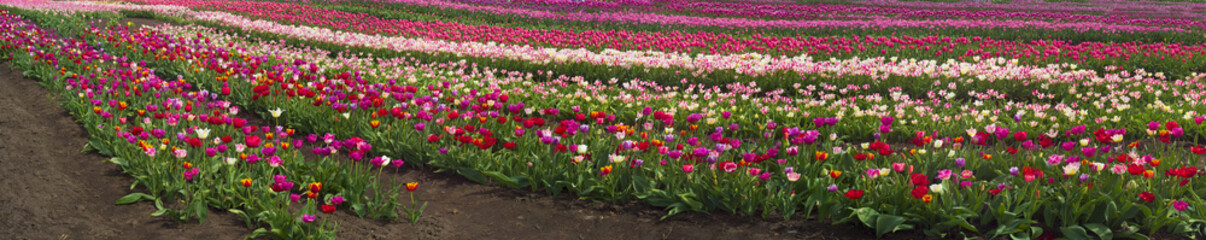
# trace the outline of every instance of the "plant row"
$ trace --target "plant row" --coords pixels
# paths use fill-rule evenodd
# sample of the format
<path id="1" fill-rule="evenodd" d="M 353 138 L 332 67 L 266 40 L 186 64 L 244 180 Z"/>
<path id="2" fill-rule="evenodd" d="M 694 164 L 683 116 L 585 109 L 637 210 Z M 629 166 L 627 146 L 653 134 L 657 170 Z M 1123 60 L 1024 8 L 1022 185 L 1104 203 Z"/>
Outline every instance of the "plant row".
<path id="1" fill-rule="evenodd" d="M 301 136 L 293 129 L 272 125 L 255 125 L 256 120 L 240 116 L 240 106 L 224 99 L 230 88 L 201 89 L 180 75 L 169 75 L 148 66 L 147 61 L 113 50 L 130 48 L 130 44 L 193 45 L 200 43 L 159 36 L 133 34 L 123 27 L 102 34 L 97 27 L 84 27 L 93 19 L 111 19 L 117 16 L 100 14 L 64 15 L 18 10 L 0 12 L 1 47 L 11 64 L 56 93 L 61 105 L 85 125 L 90 138 L 87 149 L 112 157 L 111 162 L 120 166 L 144 192 L 133 193 L 117 200 L 118 205 L 152 200 L 158 210 L 152 214 L 182 221 L 194 218 L 203 221 L 211 208 L 225 210 L 243 218 L 250 227 L 259 227 L 252 235 L 291 239 L 332 239 L 337 224 L 323 216 L 343 209 L 364 217 L 396 219 L 402 185 L 379 180 L 388 158 L 378 157 L 369 162 L 367 155 L 372 146 L 360 138 L 336 139 L 332 134 Z M 192 47 L 190 52 L 177 52 L 171 57 L 200 62 L 214 59 L 221 47 Z M 69 32 L 94 35 L 67 38 L 30 23 L 23 18 Z M 221 73 L 202 73 L 188 76 L 218 78 Z M 98 45 L 100 38 L 119 38 L 124 40 Z M 351 161 L 337 159 L 337 152 L 347 152 Z M 401 166 L 403 161 L 394 161 L 391 168 Z M 405 209 L 409 213 L 414 206 Z"/>

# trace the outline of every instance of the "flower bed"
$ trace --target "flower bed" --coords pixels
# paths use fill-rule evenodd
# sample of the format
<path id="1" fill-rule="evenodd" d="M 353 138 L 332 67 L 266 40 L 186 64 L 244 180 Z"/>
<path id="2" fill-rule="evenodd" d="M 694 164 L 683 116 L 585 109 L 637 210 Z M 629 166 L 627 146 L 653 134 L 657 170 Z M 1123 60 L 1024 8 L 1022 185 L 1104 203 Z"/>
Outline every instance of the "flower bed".
<path id="1" fill-rule="evenodd" d="M 1203 123 L 1200 76 L 1167 80 L 1140 70 L 1074 71 L 1033 83 L 1039 99 L 1061 99 L 1053 103 L 1012 101 L 986 79 L 959 79 L 954 90 L 968 82 L 977 92 L 959 100 L 937 91 L 928 96 L 899 93 L 913 83 L 894 81 L 851 82 L 849 78 L 819 78 L 810 83 L 778 90 L 762 90 L 750 85 L 713 85 L 689 83 L 680 88 L 636 79 L 609 82 L 549 73 L 506 70 L 460 62 L 428 63 L 411 58 L 375 57 L 290 47 L 273 39 L 256 40 L 195 26 L 159 28 L 145 33 L 85 28 L 82 35 L 90 44 L 65 45 L 104 48 L 104 54 L 147 62 L 138 64 L 218 94 L 236 105 L 264 111 L 282 124 L 307 132 L 329 132 L 374 146 L 363 153 L 429 164 L 478 181 L 617 202 L 637 201 L 668 208 L 670 215 L 685 211 L 720 211 L 785 218 L 806 216 L 867 225 L 880 234 L 914 228 L 939 237 L 958 229 L 989 237 L 1025 237 L 1056 233 L 1070 238 L 1098 236 L 1139 237 L 1159 231 L 1191 236 L 1202 232 L 1200 168 L 1206 148 L 1197 144 Z M 27 48 L 9 47 L 14 56 L 48 57 Z M 308 150 L 317 155 L 329 154 L 330 146 L 320 145 Z M 54 76 L 56 69 L 43 67 L 32 72 Z M 369 165 L 384 165 L 387 158 L 372 158 Z M 531 82 L 535 75 L 547 75 L 547 81 Z M 66 30 L 78 27 L 63 23 L 55 28 Z M 1010 66 L 1004 58 L 986 61 Z M 25 32 L 7 28 L 11 37 Z M 904 64 L 937 64 L 892 60 Z"/>

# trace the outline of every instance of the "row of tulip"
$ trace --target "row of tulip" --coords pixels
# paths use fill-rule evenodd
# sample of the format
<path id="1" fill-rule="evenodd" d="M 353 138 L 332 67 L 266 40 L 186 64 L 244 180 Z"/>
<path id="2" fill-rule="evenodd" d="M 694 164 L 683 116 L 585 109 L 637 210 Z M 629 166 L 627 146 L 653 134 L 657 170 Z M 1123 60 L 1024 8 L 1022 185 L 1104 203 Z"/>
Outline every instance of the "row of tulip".
<path id="1" fill-rule="evenodd" d="M 1091 69 L 1101 70 L 1109 66 L 1127 65 L 1155 72 L 1165 72 L 1177 77 L 1200 71 L 1206 64 L 1200 56 L 1206 52 L 1206 46 L 1176 43 L 1100 43 L 1088 42 L 1076 44 L 1058 40 L 1025 42 L 997 40 L 977 37 L 857 37 L 790 38 L 758 37 L 742 40 L 720 40 L 717 36 L 706 33 L 669 36 L 655 34 L 644 37 L 620 34 L 612 39 L 606 34 L 594 34 L 602 37 L 585 38 L 611 44 L 630 42 L 637 44 L 616 50 L 606 46 L 597 46 L 592 49 L 541 47 L 541 45 L 557 45 L 582 46 L 585 42 L 558 36 L 577 33 L 530 34 L 485 26 L 479 35 L 472 29 L 450 28 L 469 35 L 450 35 L 440 31 L 420 31 L 416 29 L 441 29 L 435 25 L 428 26 L 420 22 L 410 22 L 415 38 L 378 34 L 368 26 L 383 26 L 393 30 L 392 25 L 370 21 L 365 24 L 347 25 L 353 21 L 337 13 L 294 5 L 278 5 L 274 3 L 244 4 L 258 8 L 237 7 L 241 4 L 222 4 L 224 10 L 261 16 L 273 21 L 255 20 L 222 12 L 197 11 L 191 14 L 193 19 L 210 21 L 245 29 L 266 32 L 304 39 L 391 50 L 445 53 L 501 60 L 517 60 L 522 63 L 557 63 L 561 65 L 584 64 L 595 72 L 609 71 L 602 68 L 636 66 L 650 68 L 670 68 L 676 71 L 702 73 L 709 71 L 732 69 L 747 75 L 767 75 L 779 72 L 811 73 L 799 68 L 813 61 L 801 56 L 764 57 L 742 53 L 752 49 L 777 48 L 792 52 L 818 56 L 849 57 L 869 54 L 944 60 L 955 59 L 962 61 L 998 57 L 1018 59 L 1027 64 L 1076 63 Z M 728 49 L 735 54 L 694 54 L 675 52 L 706 45 L 711 49 Z M 309 25 L 292 25 L 296 20 Z M 186 1 L 171 4 L 188 5 Z M 648 52 L 652 49 L 669 51 Z M 646 50 L 622 50 L 626 48 Z"/>
<path id="2" fill-rule="evenodd" d="M 1130 32 L 1078 31 L 1069 29 L 1057 30 L 1048 30 L 1029 28 L 995 28 L 981 29 L 924 27 L 920 28 L 895 27 L 886 29 L 872 28 L 816 28 L 804 30 L 787 28 L 736 28 L 725 26 L 688 26 L 638 23 L 577 21 L 573 19 L 557 19 L 522 17 L 504 14 L 485 14 L 464 10 L 452 10 L 431 6 L 381 2 L 341 2 L 334 4 L 307 3 L 312 7 L 348 12 L 363 13 L 382 19 L 403 19 L 430 22 L 452 22 L 468 25 L 487 25 L 499 27 L 534 29 L 551 29 L 576 32 L 587 31 L 686 32 L 690 33 L 699 32 L 721 33 L 743 38 L 748 38 L 753 35 L 785 37 L 872 35 L 915 36 L 943 35 L 948 36 L 978 36 L 1021 41 L 1036 40 L 1047 40 L 1057 36 L 1062 40 L 1077 42 L 1102 42 L 1106 41 L 1123 42 L 1133 41 L 1156 42 L 1200 42 L 1200 36 L 1191 31 L 1148 31 Z M 847 15 L 838 17 L 812 20 L 831 20 L 835 21 L 867 18 L 856 15 Z M 872 18 L 887 21 L 891 18 Z M 941 20 L 940 17 L 929 20 Z"/>
<path id="3" fill-rule="evenodd" d="M 112 18 L 117 15 L 63 15 L 17 10 L 23 17 L 5 10 L 0 12 L 0 49 L 13 65 L 58 93 L 61 105 L 85 125 L 90 138 L 87 148 L 107 156 L 135 179 L 135 185 L 145 187 L 146 193 L 134 193 L 117 200 L 117 204 L 129 204 L 146 200 L 154 202 L 157 210 L 152 216 L 167 216 L 179 222 L 194 218 L 204 221 L 211 207 L 226 210 L 244 219 L 249 227 L 258 227 L 253 235 L 292 239 L 334 239 L 335 223 L 319 216 L 344 209 L 360 215 L 386 219 L 396 218 L 402 186 L 380 185 L 382 162 L 362 163 L 372 145 L 359 138 L 337 140 L 332 134 L 301 136 L 294 129 L 268 125 L 255 125 L 253 120 L 240 116 L 240 107 L 219 97 L 223 91 L 192 91 L 195 85 L 179 75 L 169 79 L 146 62 L 116 52 L 130 44 L 187 45 L 196 42 L 129 33 L 123 27 L 105 35 L 130 41 L 99 46 L 96 39 L 84 37 L 78 39 L 64 38 L 22 19 L 27 18 L 55 29 L 75 29 L 100 35 L 100 29 L 83 27 L 93 18 Z M 190 60 L 200 60 L 221 48 L 192 48 Z M 312 148 L 331 152 L 307 159 L 305 152 Z M 336 161 L 338 151 L 349 152 L 352 162 Z M 412 219 L 418 218 L 419 210 L 413 206 L 404 208 Z M 418 184 L 410 183 L 405 188 L 413 192 Z M 395 160 L 390 168 L 400 167 L 404 162 Z M 214 77 L 219 73 L 196 75 Z"/>
<path id="4" fill-rule="evenodd" d="M 787 37 L 868 35 L 919 36 L 941 35 L 946 36 L 977 36 L 1020 41 L 1059 39 L 1075 43 L 1084 42 L 1127 42 L 1132 41 L 1155 42 L 1180 42 L 1199 43 L 1201 39 L 1198 33 L 1175 31 L 1142 31 L 1138 32 L 1057 30 L 1049 30 L 1030 28 L 993 28 L 989 29 L 967 28 L 934 28 L 938 25 L 921 28 L 892 27 L 887 29 L 862 27 L 842 28 L 813 28 L 802 31 L 796 29 L 766 26 L 758 28 L 737 28 L 721 25 L 677 25 L 647 22 L 650 18 L 637 17 L 625 19 L 642 19 L 647 21 L 620 21 L 624 19 L 603 20 L 592 18 L 570 17 L 558 18 L 559 13 L 519 15 L 508 13 L 496 13 L 475 8 L 463 9 L 436 4 L 431 4 L 427 1 L 304 1 L 314 7 L 351 12 L 363 12 L 379 18 L 448 22 L 456 22 L 461 24 L 518 27 L 529 29 L 555 29 L 564 31 L 573 30 L 578 31 L 593 30 L 605 32 L 612 31 L 626 31 L 663 32 L 674 31 L 722 33 L 745 37 L 752 35 Z M 1142 18 L 1095 19 L 1087 15 L 1073 15 L 1061 20 L 1057 18 L 1067 13 L 1046 13 L 1008 12 L 999 15 L 1016 16 L 1011 20 L 1025 20 L 1069 23 L 1074 22 L 1103 23 L 1099 19 L 1111 23 L 1125 22 L 1129 25 L 1142 26 L 1185 27 L 1185 31 L 1200 30 L 1200 27 L 1190 27 L 1194 18 Z M 853 13 L 833 17 L 809 20 L 851 20 L 862 21 L 916 20 L 922 15 L 936 13 L 936 9 L 923 9 L 909 12 L 906 8 L 886 8 L 882 11 L 894 10 L 905 11 L 904 17 L 871 17 Z M 660 14 L 672 17 L 705 17 L 685 22 L 699 23 L 714 16 L 706 14 L 702 16 L 680 16 L 681 13 L 639 12 L 651 15 Z M 962 13 L 952 9 L 950 13 L 944 12 L 938 15 L 961 15 L 978 16 L 999 14 L 995 12 Z M 833 10 L 840 12 L 844 9 L 860 9 L 868 7 L 839 7 L 844 5 L 834 5 Z M 1049 18 L 1031 19 L 1026 18 L 1036 14 Z M 942 20 L 946 18 L 932 17 L 927 20 Z M 1112 17 L 1127 14 L 1107 14 Z M 496 8 L 517 11 L 513 8 Z M 289 0 L 277 0 L 283 2 L 296 2 Z M 661 9 L 665 6 L 658 6 L 654 9 Z M 775 9 L 774 13 L 784 13 Z"/>
<path id="5" fill-rule="evenodd" d="M 660 6 L 659 9 L 676 9 L 676 11 L 693 13 L 779 19 L 803 19 L 830 18 L 855 15 L 901 19 L 1027 19 L 1058 22 L 1092 22 L 1127 25 L 1166 26 L 1187 29 L 1201 29 L 1206 23 L 1194 18 L 1179 18 L 1167 15 L 1158 16 L 1145 14 L 1141 15 L 1123 13 L 1106 15 L 1069 11 L 1061 11 L 1049 9 L 1025 10 L 1015 10 L 998 7 L 1006 4 L 995 4 L 980 8 L 961 7 L 945 8 L 916 8 L 891 6 L 843 5 L 833 5 L 819 4 L 813 5 L 791 4 L 765 4 L 730 2 L 714 2 L 700 1 Z M 1029 2 L 1012 2 L 1007 5 L 1017 5 L 1030 4 Z M 1126 12 L 1126 9 L 1114 8 L 1109 12 Z"/>
<path id="6" fill-rule="evenodd" d="M 777 19 L 771 20 L 736 18 L 717 18 L 646 13 L 555 13 L 551 15 L 534 15 L 525 17 L 546 19 L 609 23 L 616 22 L 699 27 L 703 26 L 733 28 L 776 28 L 797 31 L 801 29 L 869 29 L 876 30 L 908 28 L 944 29 L 1027 30 L 1059 31 L 1064 30 L 1076 33 L 1091 32 L 1123 33 L 1140 32 L 1185 32 L 1201 29 L 1197 28 L 1184 28 L 1180 25 L 1171 26 L 1157 25 L 1150 26 L 1144 25 L 1092 22 L 1070 22 L 1023 19 L 1005 19 L 983 20 L 961 19 L 930 19 L 856 18 L 852 15 L 830 19 L 788 20 Z M 138 2 L 154 4 L 167 4 L 172 1 L 147 0 Z M 516 13 L 502 12 L 492 14 L 513 15 Z M 196 5 L 202 4 L 185 2 L 179 4 Z"/>
<path id="7" fill-rule="evenodd" d="M 702 1 L 660 1 L 656 3 L 618 6 L 610 4 L 591 2 L 565 7 L 545 3 L 528 4 L 521 1 L 513 2 L 488 1 L 482 2 L 442 0 L 326 0 L 317 2 L 324 4 L 335 3 L 339 4 L 371 2 L 435 7 L 441 9 L 514 16 L 581 21 L 668 24 L 690 26 L 761 27 L 816 27 L 799 24 L 806 21 L 789 21 L 808 19 L 838 19 L 842 20 L 877 19 L 907 20 L 912 19 L 951 19 L 1034 20 L 1028 24 L 1077 22 L 1089 24 L 1080 27 L 1097 26 L 1106 27 L 1100 24 L 1146 26 L 1161 26 L 1186 30 L 1201 30 L 1204 24 L 1197 20 L 1193 6 L 1165 6 L 1160 13 L 1181 13 L 1164 15 L 1115 14 L 1104 17 L 1099 14 L 1082 14 L 1093 10 L 1065 10 L 1057 8 L 1027 8 L 1012 10 L 1008 6 L 1021 5 L 1034 5 L 1029 2 L 1017 2 L 1006 4 L 993 4 L 971 3 L 979 6 L 913 7 L 905 2 L 854 2 L 850 4 L 798 4 Z M 1099 10 L 1107 13 L 1126 12 L 1154 12 L 1150 8 L 1145 11 L 1135 11 L 1134 4 L 1122 5 L 1111 5 L 1105 10 Z M 716 14 L 755 18 L 714 18 Z M 575 9 L 570 11 L 559 11 L 555 8 Z"/>
<path id="8" fill-rule="evenodd" d="M 657 5 L 661 1 L 639 0 L 599 1 L 554 0 L 529 0 L 509 1 L 487 0 L 464 0 L 455 2 L 468 4 L 481 5 L 499 6 L 511 8 L 518 8 L 549 11 L 560 12 L 601 11 L 611 11 L 641 9 L 648 9 Z"/>
<path id="9" fill-rule="evenodd" d="M 1056 1 L 1024 0 L 1011 1 L 1007 4 L 997 4 L 990 2 L 964 1 L 950 2 L 914 1 L 885 0 L 853 1 L 858 5 L 887 7 L 894 8 L 929 9 L 996 9 L 1020 11 L 1042 11 L 1075 12 L 1104 15 L 1124 15 L 1151 18 L 1165 18 L 1198 19 L 1200 14 L 1197 9 L 1206 8 L 1206 4 L 1198 2 L 1174 1 L 1142 1 L 1120 0 L 1090 0 L 1077 4 L 1071 4 Z"/>
<path id="10" fill-rule="evenodd" d="M 689 55 L 648 55 L 638 52 L 611 52 L 616 54 L 632 56 L 629 62 L 614 62 L 618 58 L 608 57 L 612 62 L 543 64 L 550 58 L 559 61 L 579 60 L 568 51 L 557 52 L 539 51 L 525 55 L 510 51 L 508 46 L 459 44 L 455 46 L 438 45 L 432 46 L 425 41 L 411 42 L 405 44 L 423 44 L 409 46 L 406 53 L 355 46 L 360 45 L 379 46 L 382 42 L 371 36 L 356 34 L 346 34 L 357 37 L 370 37 L 364 41 L 346 38 L 328 30 L 291 26 L 285 26 L 269 22 L 257 21 L 240 25 L 263 29 L 270 33 L 249 30 L 262 36 L 297 41 L 291 37 L 316 38 L 320 41 L 308 41 L 327 49 L 355 49 L 365 52 L 375 52 L 380 56 L 397 56 L 414 54 L 427 61 L 451 60 L 466 57 L 477 63 L 514 70 L 535 71 L 543 69 L 580 75 L 593 79 L 606 79 L 614 77 L 651 79 L 665 85 L 686 85 L 690 83 L 722 84 L 733 82 L 754 82 L 760 87 L 772 89 L 788 89 L 798 83 L 809 83 L 810 79 L 840 77 L 860 79 L 856 82 L 873 82 L 883 79 L 921 83 L 907 86 L 900 91 L 915 96 L 928 94 L 927 84 L 949 85 L 955 81 L 970 81 L 976 84 L 997 84 L 997 90 L 1009 90 L 1003 95 L 1016 100 L 1035 99 L 1036 94 L 1053 94 L 1059 92 L 1035 92 L 1046 91 L 1041 83 L 1049 79 L 1065 82 L 1083 81 L 1088 76 L 1096 75 L 1096 71 L 1076 70 L 1076 65 L 1058 65 L 1041 67 L 1018 65 L 1016 60 L 982 59 L 974 64 L 969 63 L 904 60 L 882 58 L 817 61 L 804 57 L 789 59 L 764 58 L 759 55 L 731 55 L 715 60 L 705 58 L 688 61 Z M 471 57 L 443 54 L 439 51 L 463 52 L 467 46 L 483 47 L 487 50 L 504 48 L 509 50 Z M 798 81 L 783 81 L 798 77 L 786 75 L 751 76 L 776 72 L 776 69 L 791 69 L 805 77 Z M 240 19 L 236 16 L 212 12 L 200 12 L 193 17 L 211 17 L 215 19 Z M 1027 86 L 1012 88 L 1002 88 L 998 86 L 1015 83 L 996 79 L 1010 79 L 1020 81 Z M 512 56 L 536 60 L 547 59 L 539 63 L 493 58 Z M 670 69 L 640 68 L 642 59 Z M 637 65 L 636 69 L 606 67 L 601 65 Z M 754 64 L 763 65 L 758 69 L 722 70 L 749 66 Z M 222 21 L 238 28 L 240 21 Z M 605 56 L 578 51 L 586 56 L 601 57 Z M 689 71 L 674 66 L 702 68 Z M 975 77 L 986 81 L 971 81 L 967 77 Z M 116 7 L 131 7 L 131 5 L 112 5 Z M 1128 73 L 1119 75 L 1128 78 L 1132 76 Z M 713 69 L 722 69 L 718 72 L 707 72 Z M 683 76 L 681 72 L 687 72 L 692 76 Z M 150 8 L 142 5 L 133 5 L 140 8 Z M 932 78 L 947 79 L 935 82 Z M 688 79 L 684 83 L 676 79 Z M 984 87 L 972 87 L 978 91 Z M 430 54 L 423 51 L 438 51 Z M 965 96 L 978 95 L 972 92 Z"/>
<path id="11" fill-rule="evenodd" d="M 1029 1 L 1016 1 L 1003 4 L 995 4 L 983 2 L 963 2 L 938 6 L 899 1 L 861 1 L 842 4 L 816 4 L 709 1 L 657 1 L 629 3 L 590 1 L 512 1 L 478 0 L 448 0 L 448 2 L 503 8 L 518 8 L 556 12 L 614 12 L 619 11 L 706 16 L 733 16 L 766 19 L 847 19 L 860 17 L 867 18 L 919 19 L 1025 19 L 1060 22 L 1092 22 L 1131 25 L 1166 26 L 1189 29 L 1201 29 L 1206 24 L 1198 19 L 1194 4 L 1118 4 L 1108 1 L 1096 1 L 1089 4 L 1095 8 L 1082 8 L 1064 9 L 1059 6 L 1039 8 L 1017 8 L 1018 6 L 1032 7 L 1037 3 Z M 356 1 L 336 0 L 332 1 L 316 1 L 323 3 L 391 2 L 395 3 L 437 5 L 450 9 L 457 9 L 458 5 L 434 4 L 430 1 L 396 0 Z M 1040 1 L 1038 5 L 1051 5 Z"/>
<path id="12" fill-rule="evenodd" d="M 671 52 L 699 52 L 708 54 L 757 52 L 775 55 L 822 54 L 854 48 L 859 52 L 881 52 L 892 49 L 893 45 L 906 46 L 915 41 L 912 37 L 888 40 L 861 36 L 849 42 L 812 37 L 764 37 L 757 35 L 746 37 L 736 37 L 723 33 L 668 31 L 653 33 L 629 31 L 568 31 L 468 25 L 454 22 L 425 22 L 400 19 L 384 19 L 359 13 L 324 9 L 307 5 L 269 2 L 183 1 L 169 1 L 147 0 L 141 2 L 149 4 L 168 4 L 244 14 L 256 18 L 286 23 L 318 26 L 353 32 L 431 39 L 435 40 L 493 42 L 565 48 L 585 48 L 596 50 L 608 48 L 622 50 L 653 50 Z M 959 53 L 967 52 L 962 44 L 980 45 L 978 50 L 993 52 L 994 43 L 990 40 L 986 42 L 924 42 L 938 52 Z M 864 26 L 866 22 L 847 20 L 834 20 L 852 26 Z M 930 22 L 920 22 L 915 25 L 901 27 L 926 27 L 935 26 Z M 1007 21 L 994 21 L 994 24 L 1013 25 Z M 1019 43 L 1005 42 L 997 44 L 1012 45 Z M 848 26 L 838 26 L 842 29 L 853 28 Z M 946 44 L 953 45 L 948 47 L 937 47 Z M 1018 48 L 1027 48 L 1022 43 Z M 928 37 L 936 40 L 942 37 Z M 927 37 L 916 37 L 920 40 Z"/>

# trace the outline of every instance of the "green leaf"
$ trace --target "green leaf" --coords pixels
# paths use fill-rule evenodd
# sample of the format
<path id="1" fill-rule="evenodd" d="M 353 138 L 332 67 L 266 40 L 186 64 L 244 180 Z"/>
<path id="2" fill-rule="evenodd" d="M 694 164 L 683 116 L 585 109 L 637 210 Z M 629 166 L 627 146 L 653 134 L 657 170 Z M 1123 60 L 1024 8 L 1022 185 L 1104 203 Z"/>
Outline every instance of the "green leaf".
<path id="1" fill-rule="evenodd" d="M 1009 236 L 1011 240 L 1030 240 L 1031 238 L 1032 237 L 1028 234 L 1024 233 L 1015 233 L 1017 234 L 1013 234 L 1009 235 Z"/>
<path id="2" fill-rule="evenodd" d="M 463 168 L 458 170 L 457 169 L 457 173 L 475 182 L 482 183 L 487 183 L 487 180 L 485 176 L 480 172 L 476 170 L 467 168 Z"/>
<path id="3" fill-rule="evenodd" d="M 665 207 L 679 202 L 674 201 L 674 200 L 662 197 L 649 197 L 647 198 L 643 198 L 647 204 L 658 207 Z"/>
<path id="4" fill-rule="evenodd" d="M 1004 216 L 1008 216 L 1011 220 L 1006 221 L 993 231 L 993 236 L 1006 235 L 1022 232 L 1028 226 L 1027 224 L 1034 222 L 1031 220 L 1021 218 L 1017 218 L 1015 213 L 1009 212 L 1005 212 Z"/>
<path id="5" fill-rule="evenodd" d="M 1142 213 L 1142 216 L 1152 216 L 1152 210 L 1148 206 L 1140 204 L 1133 204 L 1129 211 L 1125 212 L 1123 216 L 1119 219 L 1131 219 L 1135 217 L 1137 213 Z"/>
<path id="6" fill-rule="evenodd" d="M 245 212 L 241 210 L 237 209 L 228 209 L 229 212 L 238 216 L 242 218 L 247 226 L 250 227 L 254 227 L 253 220 L 251 216 L 250 216 Z"/>
<path id="7" fill-rule="evenodd" d="M 116 205 L 125 205 L 135 203 L 144 200 L 153 200 L 154 198 L 153 196 L 143 193 L 139 193 L 135 192 L 137 193 L 132 193 L 127 195 L 120 198 L 116 201 Z"/>
<path id="8" fill-rule="evenodd" d="M 693 193 L 683 193 L 678 195 L 681 201 L 691 207 L 691 210 L 698 211 L 703 211 L 704 204 L 694 199 L 697 196 Z"/>
<path id="9" fill-rule="evenodd" d="M 1089 222 L 1102 223 L 1108 222 L 1111 220 L 1111 216 L 1119 211 L 1117 205 L 1114 201 L 1110 200 L 1103 204 L 1099 205 L 1090 218 L 1089 217 Z"/>
<path id="10" fill-rule="evenodd" d="M 229 212 L 246 220 L 250 219 L 250 216 L 247 215 L 247 213 L 241 210 L 237 209 L 228 209 L 228 213 Z"/>
<path id="11" fill-rule="evenodd" d="M 897 231 L 902 230 L 907 230 L 915 228 L 912 225 L 903 223 L 908 219 L 904 218 L 904 217 L 886 214 L 879 214 L 876 220 L 875 229 L 876 229 L 877 237 L 881 237 L 888 233 Z"/>
<path id="12" fill-rule="evenodd" d="M 1108 227 L 1103 224 L 1097 223 L 1091 223 L 1089 224 L 1085 224 L 1084 227 L 1091 231 L 1099 237 L 1104 240 L 1111 240 L 1113 237 L 1113 233 Z"/>
<path id="13" fill-rule="evenodd" d="M 1060 230 L 1063 235 L 1067 238 L 1071 240 L 1087 240 L 1091 239 L 1084 227 L 1078 226 L 1071 226 L 1069 227 L 1061 227 Z"/>
<path id="14" fill-rule="evenodd" d="M 547 186 L 546 189 L 549 194 L 555 196 L 559 195 L 564 189 L 567 185 L 570 185 L 570 183 L 566 181 L 562 180 L 557 180 Z"/>
<path id="15" fill-rule="evenodd" d="M 1117 237 L 1125 239 L 1143 240 L 1147 240 L 1151 239 L 1147 236 L 1140 233 L 1130 232 L 1119 232 L 1118 234 L 1117 232 Z"/>
<path id="16" fill-rule="evenodd" d="M 88 147 L 94 150 L 95 150 L 102 155 L 109 156 L 113 155 L 109 145 L 104 143 L 104 141 L 100 139 L 92 139 L 87 143 Z"/>
<path id="17" fill-rule="evenodd" d="M 855 209 L 851 215 L 856 217 L 866 226 L 871 228 L 875 228 L 876 219 L 879 217 L 879 213 L 873 209 L 866 207 L 862 207 L 864 208 Z"/>
<path id="18" fill-rule="evenodd" d="M 505 175 L 500 172 L 494 171 L 482 171 L 481 173 L 493 179 L 501 185 L 511 188 L 522 188 L 528 186 L 526 177 L 521 176 L 511 177 Z"/>
<path id="19" fill-rule="evenodd" d="M 1194 231 L 1193 229 L 1188 222 L 1181 221 L 1174 226 L 1173 226 L 1171 230 L 1173 230 L 1173 234 L 1180 235 L 1186 235 L 1186 234 Z"/>
<path id="20" fill-rule="evenodd" d="M 398 216 L 397 212 L 391 211 L 387 211 L 382 213 L 382 218 L 389 219 L 397 219 L 399 215 Z"/>
<path id="21" fill-rule="evenodd" d="M 165 208 L 164 208 L 157 210 L 158 211 L 152 213 L 151 216 L 155 216 L 156 217 L 166 214 L 169 209 Z"/>
<path id="22" fill-rule="evenodd" d="M 941 225 L 958 226 L 969 231 L 976 232 L 978 232 L 978 230 L 963 218 L 955 218 L 942 223 Z"/>
<path id="23" fill-rule="evenodd" d="M 636 175 L 631 178 L 633 185 L 635 188 L 636 192 L 642 192 L 653 188 L 652 186 L 655 184 L 653 180 L 646 176 Z"/>
<path id="24" fill-rule="evenodd" d="M 265 237 L 274 237 L 280 239 L 284 239 L 285 237 L 281 235 L 278 231 L 271 231 L 267 229 L 263 228 L 259 228 L 255 230 L 254 230 L 252 234 L 247 237 L 246 239 L 251 239 Z"/>
<path id="25" fill-rule="evenodd" d="M 128 161 L 122 158 L 115 157 L 110 159 L 109 158 L 109 162 L 113 163 L 120 166 L 125 167 L 128 163 Z"/>
<path id="26" fill-rule="evenodd" d="M 357 204 L 352 204 L 351 207 L 352 211 L 358 215 L 359 217 L 363 217 L 366 213 L 364 208 L 364 204 L 360 203 L 355 203 Z"/>
<path id="27" fill-rule="evenodd" d="M 199 221 L 202 222 L 206 219 L 208 214 L 208 210 L 207 206 L 204 201 L 200 200 L 193 200 L 192 205 L 190 209 L 195 216 L 197 216 Z"/>
<path id="28" fill-rule="evenodd" d="M 851 211 L 851 213 L 845 217 L 836 221 L 832 222 L 833 225 L 848 223 L 858 216 L 857 213 L 862 208 L 858 209 L 849 208 Z"/>
<path id="29" fill-rule="evenodd" d="M 685 211 L 686 205 L 686 204 L 679 202 L 681 203 L 675 203 L 668 206 L 669 210 L 667 214 L 660 218 L 660 220 L 664 220 L 669 217 L 679 213 Z"/>
<path id="30" fill-rule="evenodd" d="M 914 225 L 903 223 L 908 220 L 904 217 L 886 214 L 882 214 L 868 207 L 855 209 L 851 216 L 857 216 L 860 221 L 867 226 L 875 229 L 877 237 L 878 238 L 888 233 L 903 230 L 913 229 Z M 843 222 L 848 221 L 849 217 L 848 218 L 838 222 Z"/>

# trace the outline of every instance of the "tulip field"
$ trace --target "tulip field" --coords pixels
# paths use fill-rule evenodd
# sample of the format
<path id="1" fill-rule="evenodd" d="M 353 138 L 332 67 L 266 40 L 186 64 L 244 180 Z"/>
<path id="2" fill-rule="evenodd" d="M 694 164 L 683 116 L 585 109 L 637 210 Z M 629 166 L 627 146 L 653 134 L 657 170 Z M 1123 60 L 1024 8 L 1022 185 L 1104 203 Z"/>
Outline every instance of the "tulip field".
<path id="1" fill-rule="evenodd" d="M 156 0 L 86 1 L 0 0 L 0 52 L 8 64 L 56 94 L 60 103 L 89 133 L 88 149 L 110 158 L 144 190 L 115 200 L 117 204 L 154 202 L 154 215 L 181 221 L 204 220 L 210 208 L 237 214 L 258 237 L 289 239 L 335 239 L 340 224 L 327 216 L 340 211 L 364 218 L 417 223 L 428 204 L 416 191 L 424 183 L 390 181 L 385 176 L 404 168 L 453 173 L 479 183 L 616 204 L 636 203 L 665 209 L 663 220 L 683 214 L 718 214 L 854 225 L 878 237 L 912 231 L 933 238 L 1083 239 L 1201 237 L 1206 233 L 1206 157 L 1206 17 L 1203 3 L 1111 0 L 1043 1 L 531 0 Z M 151 18 L 172 23 L 133 29 L 126 18 Z"/>

